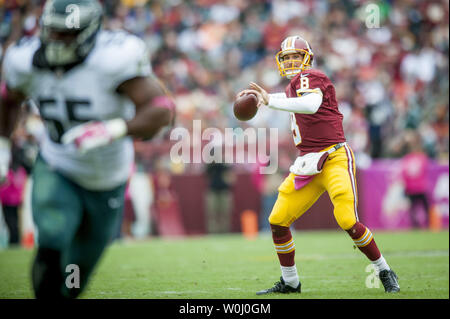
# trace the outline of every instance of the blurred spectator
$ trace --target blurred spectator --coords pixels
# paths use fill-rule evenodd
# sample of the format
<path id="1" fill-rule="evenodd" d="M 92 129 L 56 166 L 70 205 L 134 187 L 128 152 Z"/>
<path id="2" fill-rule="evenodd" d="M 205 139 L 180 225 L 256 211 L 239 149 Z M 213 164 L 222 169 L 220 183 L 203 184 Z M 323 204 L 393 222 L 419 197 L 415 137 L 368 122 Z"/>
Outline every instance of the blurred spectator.
<path id="1" fill-rule="evenodd" d="M 230 171 L 232 169 L 228 165 L 221 163 L 216 163 L 215 162 L 206 165 L 205 174 L 208 180 L 208 189 L 206 195 L 206 209 L 207 227 L 208 233 L 214 234 L 215 233 L 226 233 L 230 231 L 231 216 L 232 208 L 232 194 L 231 190 L 233 177 Z"/>
<path id="2" fill-rule="evenodd" d="M 271 231 L 270 225 L 268 219 L 276 201 L 278 196 L 278 188 L 281 184 L 283 180 L 283 176 L 279 172 L 267 175 L 264 175 L 264 182 L 262 192 L 262 211 L 260 217 L 260 225 L 259 230 L 269 232 Z"/>
<path id="3" fill-rule="evenodd" d="M 12 142 L 12 160 L 7 182 L 0 186 L 0 201 L 2 204 L 5 221 L 8 226 L 10 235 L 10 244 L 20 244 L 21 234 L 26 236 L 30 228 L 31 214 L 31 196 L 30 187 L 32 179 L 31 174 L 32 168 L 38 152 L 38 140 L 42 131 L 42 123 L 39 118 L 34 115 L 27 112 L 26 108 L 22 108 L 19 116 L 19 120 L 11 138 Z"/>
<path id="4" fill-rule="evenodd" d="M 148 173 L 142 166 L 138 164 L 135 171 L 132 175 L 129 184 L 129 192 L 130 200 L 134 213 L 134 221 L 131 227 L 131 232 L 134 238 L 144 238 L 150 235 L 151 223 L 151 206 L 154 199 L 153 196 L 153 191 L 150 179 L 151 178 Z"/>
<path id="5" fill-rule="evenodd" d="M 13 139 L 15 147 L 13 147 L 13 151 L 15 155 L 17 162 L 25 169 L 27 174 L 30 175 L 32 171 L 33 166 L 39 150 L 39 144 L 38 140 L 41 133 L 42 127 L 42 122 L 37 118 L 33 115 L 23 115 L 19 121 L 19 124 L 16 128 L 13 134 Z"/>
<path id="6" fill-rule="evenodd" d="M 427 192 L 429 188 L 428 177 L 428 172 L 429 160 L 421 145 L 420 135 L 414 132 L 410 132 L 407 136 L 407 146 L 409 150 L 408 154 L 402 158 L 402 176 L 406 195 L 410 201 L 410 213 L 412 226 L 415 228 L 421 227 L 420 216 L 420 212 L 424 212 L 425 227 L 428 227 L 429 223 L 429 206 L 427 196 Z"/>
<path id="7" fill-rule="evenodd" d="M 4 219 L 9 231 L 9 245 L 18 245 L 20 242 L 19 217 L 19 209 L 22 204 L 24 189 L 27 179 L 27 174 L 24 168 L 20 164 L 17 157 L 17 152 L 13 152 L 12 159 L 6 182 L 0 185 L 0 200 L 2 207 Z"/>
<path id="8" fill-rule="evenodd" d="M 156 166 L 152 174 L 154 193 L 155 195 L 152 210 L 153 222 L 151 224 L 153 227 L 153 232 L 160 236 L 178 236 L 185 235 L 185 230 L 183 224 L 178 198 L 172 187 L 172 178 L 170 172 L 161 160 Z"/>
<path id="9" fill-rule="evenodd" d="M 115 239 L 121 239 L 128 240 L 132 238 L 132 225 L 135 220 L 135 214 L 130 194 L 130 181 L 128 181 L 126 188 L 124 206 L 121 219 L 120 218 L 119 224 L 117 228 Z"/>

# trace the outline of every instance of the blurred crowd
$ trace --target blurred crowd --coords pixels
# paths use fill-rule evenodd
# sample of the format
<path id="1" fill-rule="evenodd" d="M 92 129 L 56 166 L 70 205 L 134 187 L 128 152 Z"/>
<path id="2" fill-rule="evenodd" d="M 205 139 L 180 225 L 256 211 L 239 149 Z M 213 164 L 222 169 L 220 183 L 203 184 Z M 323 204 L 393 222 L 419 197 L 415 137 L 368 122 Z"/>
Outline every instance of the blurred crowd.
<path id="1" fill-rule="evenodd" d="M 293 145 L 288 113 L 265 109 L 260 110 L 254 119 L 241 123 L 233 117 L 232 108 L 235 95 L 252 81 L 259 83 L 269 92 L 283 92 L 287 82 L 279 76 L 275 60 L 281 41 L 289 35 L 300 35 L 310 43 L 315 55 L 315 67 L 325 72 L 335 85 L 340 109 L 344 116 L 344 128 L 347 139 L 354 151 L 358 167 L 368 167 L 373 159 L 403 157 L 411 151 L 407 136 L 413 131 L 419 134 L 417 141 L 428 157 L 444 163 L 448 162 L 449 146 L 449 63 L 449 2 L 445 0 L 399 0 L 395 1 L 329 0 L 251 0 L 103 0 L 105 11 L 104 27 L 108 29 L 124 29 L 142 38 L 149 47 L 154 71 L 174 96 L 177 106 L 176 126 L 188 128 L 192 132 L 193 120 L 201 119 L 201 128 L 274 127 L 279 128 L 279 165 L 282 172 L 287 170 L 296 155 Z M 0 58 L 9 44 L 24 35 L 31 35 L 37 33 L 43 0 L 0 0 Z M 180 166 L 168 160 L 169 145 L 166 137 L 149 144 L 136 144 L 138 169 L 152 169 L 176 173 L 205 169 L 197 165 Z M 277 181 L 268 193 L 276 193 Z"/>
<path id="2" fill-rule="evenodd" d="M 270 92 L 283 92 L 286 83 L 278 74 L 274 57 L 282 41 L 287 35 L 299 34 L 310 42 L 316 57 L 315 66 L 325 72 L 335 84 L 340 109 L 344 116 L 346 135 L 361 166 L 369 165 L 371 158 L 400 157 L 407 153 L 405 135 L 410 130 L 418 131 L 425 150 L 430 157 L 444 162 L 448 159 L 449 143 L 448 120 L 449 113 L 448 86 L 449 3 L 444 0 L 425 1 L 421 0 L 409 0 L 369 2 L 357 0 L 326 1 L 256 0 L 194 0 L 188 1 L 104 0 L 105 12 L 105 27 L 109 29 L 125 29 L 141 37 L 149 45 L 154 71 L 168 87 L 177 100 L 177 126 L 192 128 L 193 119 L 202 119 L 202 128 L 247 127 L 279 127 L 280 145 L 289 152 L 291 135 L 287 113 L 261 110 L 254 119 L 245 123 L 237 121 L 232 114 L 232 104 L 236 93 L 247 87 L 250 80 L 259 83 Z M 20 36 L 34 34 L 38 28 L 38 18 L 43 0 L 0 0 L 0 40 L 4 49 L 7 44 Z M 374 20 L 373 13 L 379 13 L 379 21 Z"/>
<path id="3" fill-rule="evenodd" d="M 202 127 L 240 127 L 247 125 L 258 127 L 279 127 L 281 139 L 291 148 L 291 135 L 287 114 L 264 109 L 254 120 L 244 124 L 235 120 L 231 112 L 234 95 L 253 81 L 260 83 L 270 92 L 283 92 L 286 82 L 279 77 L 274 58 L 283 39 L 288 35 L 299 34 L 309 41 L 316 54 L 316 67 L 323 70 L 335 84 L 341 111 L 345 115 L 345 134 L 363 166 L 373 158 L 402 156 L 406 153 L 405 132 L 415 130 L 420 132 L 425 149 L 430 157 L 447 161 L 448 157 L 448 1 L 390 1 L 376 3 L 380 13 L 379 27 L 371 28 L 365 1 L 248 1 L 234 0 L 222 1 L 205 0 L 199 1 L 124 1 L 117 5 L 109 4 L 106 25 L 110 28 L 124 28 L 142 37 L 150 47 L 155 72 L 177 97 L 178 125 L 191 128 L 193 119 L 202 119 Z"/>

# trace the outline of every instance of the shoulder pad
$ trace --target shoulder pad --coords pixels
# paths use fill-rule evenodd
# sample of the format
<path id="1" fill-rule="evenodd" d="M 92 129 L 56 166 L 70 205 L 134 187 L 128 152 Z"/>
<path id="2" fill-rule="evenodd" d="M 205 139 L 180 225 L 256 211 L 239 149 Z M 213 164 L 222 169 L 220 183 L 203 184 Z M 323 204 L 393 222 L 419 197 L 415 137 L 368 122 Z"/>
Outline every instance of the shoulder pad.
<path id="1" fill-rule="evenodd" d="M 3 76 L 8 86 L 13 89 L 20 89 L 24 90 L 32 71 L 32 62 L 34 54 L 40 45 L 40 40 L 36 37 L 25 37 L 9 47 L 8 48 L 5 53 L 3 64 Z"/>
<path id="2" fill-rule="evenodd" d="M 116 87 L 126 80 L 140 76 L 149 76 L 152 71 L 150 63 L 150 56 L 146 44 L 142 39 L 123 31 L 102 31 L 99 36 L 96 46 L 88 63 L 92 63 L 94 67 L 98 68 L 100 72 L 104 73 L 110 80 L 112 85 Z"/>

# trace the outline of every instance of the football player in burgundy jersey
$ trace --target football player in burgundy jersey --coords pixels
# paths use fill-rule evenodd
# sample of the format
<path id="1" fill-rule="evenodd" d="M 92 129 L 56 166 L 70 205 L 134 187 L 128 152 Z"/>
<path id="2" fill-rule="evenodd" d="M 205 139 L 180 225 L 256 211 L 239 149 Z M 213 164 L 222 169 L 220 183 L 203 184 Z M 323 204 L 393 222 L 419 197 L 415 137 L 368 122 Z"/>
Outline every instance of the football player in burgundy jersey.
<path id="1" fill-rule="evenodd" d="M 308 42 L 299 36 L 289 36 L 282 42 L 281 49 L 275 57 L 281 75 L 291 80 L 284 93 L 269 94 L 255 82 L 250 84 L 251 89 L 240 92 L 238 96 L 248 92 L 256 93 L 259 99 L 258 106 L 267 106 L 273 109 L 290 112 L 292 132 L 295 144 L 299 151 L 300 159 L 304 159 L 303 155 L 326 151 L 330 152 L 319 173 L 310 176 L 295 174 L 297 161 L 291 168 L 291 173 L 278 188 L 279 194 L 269 218 L 275 249 L 279 259 L 282 275 L 279 281 L 273 287 L 257 292 L 257 294 L 301 292 L 301 285 L 295 263 L 295 247 L 289 226 L 307 211 L 326 190 L 334 206 L 334 215 L 339 226 L 348 233 L 356 245 L 373 264 L 384 286 L 386 292 L 396 292 L 400 290 L 397 277 L 381 254 L 369 229 L 359 221 L 357 210 L 357 189 L 355 175 L 356 167 L 353 153 L 345 138 L 342 122 L 343 116 L 339 111 L 334 87 L 330 80 L 323 72 L 312 68 L 314 54 Z"/>

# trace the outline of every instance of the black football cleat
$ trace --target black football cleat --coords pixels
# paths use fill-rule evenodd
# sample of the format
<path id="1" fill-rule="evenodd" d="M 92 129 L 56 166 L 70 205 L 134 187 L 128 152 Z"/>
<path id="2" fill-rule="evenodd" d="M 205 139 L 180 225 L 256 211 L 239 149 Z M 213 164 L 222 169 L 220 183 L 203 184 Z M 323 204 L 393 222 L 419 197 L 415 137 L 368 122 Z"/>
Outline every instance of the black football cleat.
<path id="1" fill-rule="evenodd" d="M 392 270 L 381 270 L 379 274 L 379 278 L 383 285 L 386 293 L 395 293 L 400 291 L 400 287 L 398 282 L 398 278 L 394 271 Z"/>
<path id="2" fill-rule="evenodd" d="M 301 293 L 301 284 L 300 282 L 296 289 L 288 285 L 286 285 L 282 277 L 280 277 L 280 281 L 275 283 L 273 287 L 268 289 L 263 290 L 256 292 L 256 295 L 261 295 L 273 293 L 285 293 L 283 294 L 292 293 Z"/>

